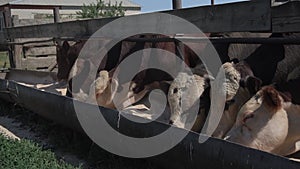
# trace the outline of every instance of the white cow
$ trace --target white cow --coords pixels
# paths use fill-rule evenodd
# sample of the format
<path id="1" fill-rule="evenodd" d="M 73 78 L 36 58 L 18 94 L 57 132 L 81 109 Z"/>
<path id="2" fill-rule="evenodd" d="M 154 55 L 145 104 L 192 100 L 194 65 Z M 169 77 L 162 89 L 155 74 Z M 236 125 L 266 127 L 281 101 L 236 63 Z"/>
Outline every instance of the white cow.
<path id="1" fill-rule="evenodd" d="M 193 108 L 198 105 L 195 105 L 204 91 L 205 87 L 205 78 L 195 74 L 191 75 L 187 75 L 189 74 L 182 72 L 178 74 L 178 75 L 171 84 L 169 89 L 168 96 L 168 100 L 170 107 L 171 110 L 170 123 L 174 125 L 175 126 L 182 128 L 190 128 L 193 124 L 196 117 L 199 109 L 195 110 L 193 110 Z M 190 112 L 191 110 L 195 111 L 197 112 Z"/>
<path id="2" fill-rule="evenodd" d="M 238 114 L 235 125 L 233 127 L 228 133 L 225 139 L 246 146 L 268 152 L 284 156 L 292 154 L 300 149 L 300 132 L 299 128 L 300 124 L 300 105 L 292 104 L 288 98 L 283 94 L 279 92 L 271 86 L 264 87 L 242 107 Z"/>
<path id="3" fill-rule="evenodd" d="M 239 62 L 239 67 L 237 70 L 236 65 L 237 64 L 231 63 L 224 63 L 223 66 L 225 72 L 225 76 L 226 104 L 225 109 L 224 111 L 221 119 L 217 127 L 212 136 L 214 137 L 223 138 L 225 135 L 230 129 L 234 124 L 238 112 L 244 103 L 252 97 L 253 93 L 253 91 L 255 92 L 260 88 L 261 82 L 259 79 L 255 78 L 248 67 L 244 67 L 244 63 L 240 64 Z M 249 69 L 250 72 L 244 71 L 243 75 L 244 77 L 245 75 L 244 74 L 248 74 L 247 76 L 242 79 L 241 76 L 241 68 L 244 69 Z"/>

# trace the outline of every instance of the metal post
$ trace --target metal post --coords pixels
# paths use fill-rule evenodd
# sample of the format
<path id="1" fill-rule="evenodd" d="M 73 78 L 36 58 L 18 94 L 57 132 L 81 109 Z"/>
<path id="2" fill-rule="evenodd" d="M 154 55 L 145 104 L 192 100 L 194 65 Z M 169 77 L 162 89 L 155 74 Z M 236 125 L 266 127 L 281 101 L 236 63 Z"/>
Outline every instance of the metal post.
<path id="1" fill-rule="evenodd" d="M 182 7 L 182 1 L 180 0 L 172 0 L 173 8 L 174 9 L 181 9 Z"/>
<path id="2" fill-rule="evenodd" d="M 60 7 L 56 7 L 53 9 L 54 19 L 54 23 L 60 22 L 59 8 Z"/>

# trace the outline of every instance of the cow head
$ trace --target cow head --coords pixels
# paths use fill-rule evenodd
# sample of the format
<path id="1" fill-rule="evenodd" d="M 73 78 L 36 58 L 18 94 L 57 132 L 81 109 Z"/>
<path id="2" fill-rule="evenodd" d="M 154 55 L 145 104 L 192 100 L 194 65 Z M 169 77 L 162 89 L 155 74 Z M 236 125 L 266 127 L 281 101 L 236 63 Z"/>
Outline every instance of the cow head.
<path id="1" fill-rule="evenodd" d="M 70 47 L 69 43 L 66 41 L 64 41 L 62 46 L 58 45 L 57 46 L 57 54 L 56 59 L 58 67 L 57 78 L 59 81 L 64 79 L 67 80 L 68 78 L 68 73 L 70 70 L 68 72 L 68 64 L 67 57 L 67 53 Z"/>
<path id="2" fill-rule="evenodd" d="M 67 80 L 69 75 L 70 71 L 79 55 L 80 51 L 83 46 L 85 42 L 83 41 L 78 42 L 75 44 L 71 46 L 70 45 L 68 42 L 69 41 L 64 41 L 62 46 L 58 45 L 57 46 L 57 58 L 56 56 L 58 68 L 57 77 L 58 80 Z"/>
<path id="3" fill-rule="evenodd" d="M 282 144 L 285 140 L 287 136 L 288 132 L 288 118 L 287 113 L 283 107 L 284 99 L 280 93 L 275 89 L 271 85 L 263 88 L 244 105 L 242 107 L 238 114 L 235 124 L 231 130 L 230 130 L 225 138 L 227 140 L 253 148 L 273 153 L 276 153 L 276 148 Z"/>
<path id="4" fill-rule="evenodd" d="M 237 69 L 235 68 L 234 63 L 227 62 L 222 65 L 223 68 L 225 73 L 225 87 L 224 85 L 226 92 L 226 100 L 231 100 L 235 95 L 239 87 L 239 83 L 241 79 L 241 76 Z"/>
<path id="5" fill-rule="evenodd" d="M 99 77 L 91 84 L 89 93 L 90 92 L 87 102 L 96 104 L 95 103 L 94 100 L 95 99 L 98 105 L 101 106 L 108 108 L 114 109 L 115 107 L 114 102 L 113 104 L 113 99 L 117 91 L 117 89 L 119 85 L 117 81 L 117 80 L 114 79 L 109 77 L 109 72 L 105 71 L 107 70 L 103 70 L 99 72 Z"/>
<path id="6" fill-rule="evenodd" d="M 179 73 L 178 75 L 171 84 L 169 89 L 168 96 L 168 101 L 171 109 L 170 124 L 172 124 L 178 127 L 185 128 L 189 128 L 188 124 L 189 125 L 192 125 L 195 119 L 197 114 L 189 113 L 195 105 L 199 99 L 203 92 L 205 88 L 205 78 L 194 74 L 195 75 L 189 75 L 185 73 Z"/>
<path id="7" fill-rule="evenodd" d="M 261 80 L 253 76 L 251 68 L 243 61 L 236 63 L 232 62 L 223 64 L 223 69 L 224 67 L 226 82 L 225 80 L 226 98 L 225 109 L 219 124 L 212 136 L 220 138 L 223 138 L 224 136 L 233 125 L 235 121 L 236 116 L 242 105 L 257 92 L 260 88 L 261 84 Z"/>

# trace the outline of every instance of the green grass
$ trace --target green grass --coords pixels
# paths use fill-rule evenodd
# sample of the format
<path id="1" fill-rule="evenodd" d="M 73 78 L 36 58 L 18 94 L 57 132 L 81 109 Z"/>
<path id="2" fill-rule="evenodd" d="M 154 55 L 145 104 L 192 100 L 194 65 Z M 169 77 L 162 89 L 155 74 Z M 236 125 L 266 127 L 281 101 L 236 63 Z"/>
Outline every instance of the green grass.
<path id="1" fill-rule="evenodd" d="M 0 52 L 0 68 L 9 68 L 10 66 L 9 62 L 9 58 L 7 52 Z"/>
<path id="2" fill-rule="evenodd" d="M 32 142 L 27 140 L 15 141 L 7 139 L 0 135 L 0 165 L 2 169 L 23 169 L 27 168 L 36 169 L 73 169 L 74 167 L 61 161 L 58 161 L 55 157 L 54 153 L 48 150 L 42 150 L 42 148 L 35 143 Z"/>
<path id="3" fill-rule="evenodd" d="M 39 145 L 41 145 L 43 150 L 49 150 L 46 152 L 52 151 L 59 150 L 66 153 L 75 155 L 81 159 L 87 161 L 89 166 L 81 165 L 81 168 L 86 169 L 145 169 L 159 169 L 150 162 L 144 159 L 133 159 L 121 157 L 110 153 L 102 149 L 92 142 L 87 136 L 73 131 L 51 121 L 47 120 L 28 110 L 16 104 L 10 103 L 4 100 L 0 99 L 0 116 L 6 116 L 12 118 L 21 123 L 22 128 L 27 129 L 35 133 L 38 133 L 40 139 L 47 139 L 50 144 L 45 144 L 37 140 L 33 140 Z M 14 152 L 19 150 L 24 151 L 19 147 L 23 146 L 18 144 L 18 146 L 12 147 L 6 152 L 12 151 L 13 153 L 8 155 L 16 159 L 24 159 L 23 155 L 27 153 L 16 153 Z M 38 161 L 33 161 L 33 165 L 29 167 L 20 167 L 23 168 L 35 168 L 31 167 L 41 163 Z M 59 162 L 65 160 L 58 156 Z M 0 140 L 0 151 L 2 151 L 1 145 L 3 144 Z M 0 152 L 0 161 L 3 155 Z M 2 163 L 0 162 L 0 169 L 2 169 Z M 14 166 L 13 169 L 18 168 Z M 76 163 L 75 166 L 79 166 Z"/>

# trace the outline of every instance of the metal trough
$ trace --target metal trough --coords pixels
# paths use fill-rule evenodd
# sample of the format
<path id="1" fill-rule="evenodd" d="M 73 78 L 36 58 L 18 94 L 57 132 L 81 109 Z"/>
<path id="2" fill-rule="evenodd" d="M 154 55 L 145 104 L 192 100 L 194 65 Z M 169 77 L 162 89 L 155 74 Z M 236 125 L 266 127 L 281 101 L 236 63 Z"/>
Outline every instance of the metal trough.
<path id="1" fill-rule="evenodd" d="M 172 149 L 158 156 L 149 158 L 153 162 L 164 168 L 189 169 L 203 168 L 204 169 L 214 169 L 216 168 L 229 169 L 300 169 L 300 163 L 285 158 L 242 146 L 222 140 L 214 138 L 209 138 L 206 142 L 201 144 L 198 142 L 199 134 L 190 131 L 189 134 L 176 146 Z M 83 131 L 78 121 L 73 105 L 73 101 L 71 98 L 25 86 L 17 83 L 19 76 L 15 74 L 20 74 L 23 79 L 34 79 L 34 77 L 55 80 L 54 76 L 50 73 L 29 71 L 20 71 L 12 70 L 6 74 L 6 79 L 0 79 L 0 98 L 17 103 L 34 112 L 44 117 L 81 132 Z M 147 124 L 135 123 L 121 116 L 119 120 L 119 112 L 105 108 L 99 107 L 103 115 L 111 126 L 116 130 L 127 135 L 138 137 L 147 137 L 155 135 L 165 130 L 171 126 L 161 123 L 155 121 Z M 78 103 L 89 111 L 91 105 L 83 103 Z M 185 130 L 177 128 L 178 133 Z"/>

